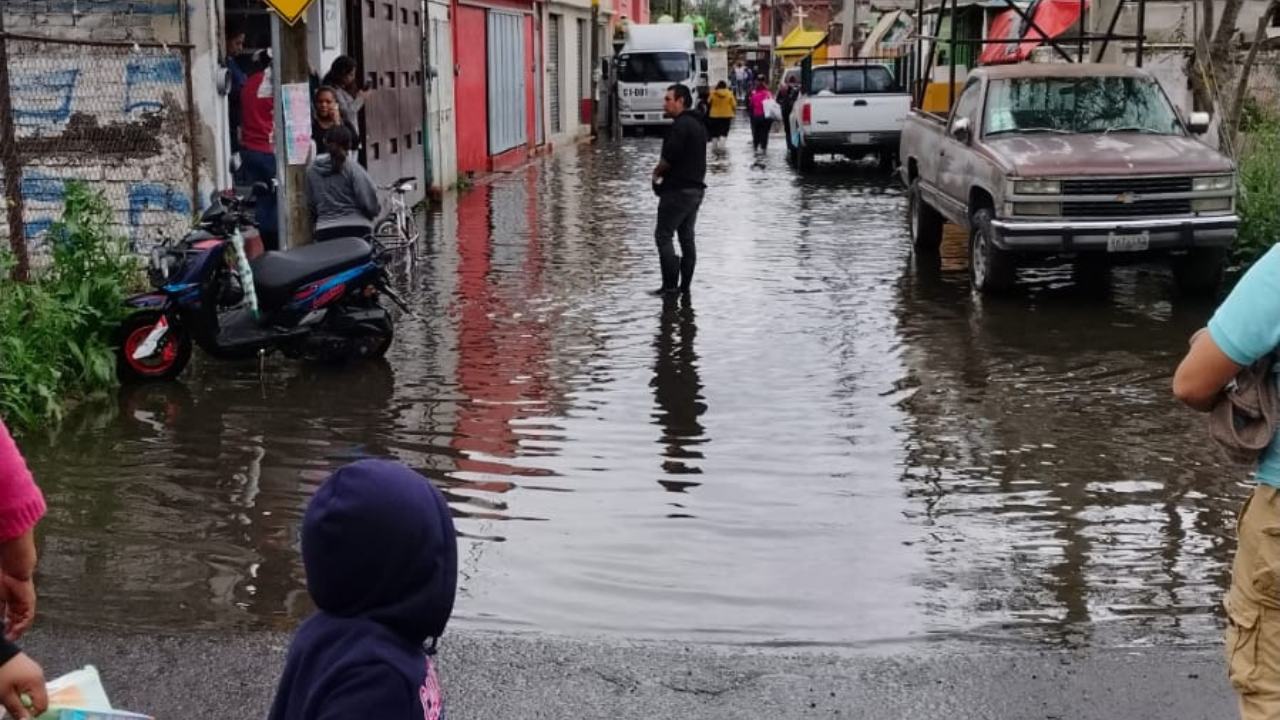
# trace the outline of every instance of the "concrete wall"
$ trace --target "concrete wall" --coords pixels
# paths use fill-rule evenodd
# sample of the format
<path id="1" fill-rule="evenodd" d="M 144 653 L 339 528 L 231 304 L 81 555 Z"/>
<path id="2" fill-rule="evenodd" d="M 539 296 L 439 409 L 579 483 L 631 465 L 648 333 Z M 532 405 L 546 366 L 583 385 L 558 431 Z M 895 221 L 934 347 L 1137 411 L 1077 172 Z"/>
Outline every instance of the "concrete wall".
<path id="1" fill-rule="evenodd" d="M 115 211 L 120 230 L 143 251 L 158 234 L 183 232 L 200 202 L 192 191 L 193 153 L 199 159 L 206 186 L 213 184 L 207 162 L 213 146 L 200 149 L 202 139 L 212 143 L 213 131 L 198 121 L 193 144 L 186 87 L 187 72 L 194 67 L 193 78 L 201 78 L 194 95 L 212 94 L 212 72 L 201 70 L 207 59 L 196 53 L 190 67 L 182 50 L 171 48 L 104 47 L 11 40 L 9 61 L 18 149 L 25 159 L 23 182 L 27 236 L 37 235 L 60 216 L 66 179 L 82 179 L 105 191 Z M 183 0 L 9 0 L 3 4 L 6 24 L 10 32 L 73 40 L 179 43 L 192 24 Z"/>
<path id="2" fill-rule="evenodd" d="M 552 133 L 550 79 L 549 75 L 543 85 L 542 111 L 547 119 L 547 141 L 554 146 L 572 145 L 590 133 L 590 127 L 581 122 L 581 99 L 590 96 L 590 78 L 591 64 L 588 58 L 590 51 L 590 7 L 581 3 L 550 2 L 545 7 L 542 56 L 545 60 L 542 67 L 549 72 L 550 62 L 550 14 L 561 16 L 562 27 L 559 72 L 561 94 L 560 113 L 560 133 Z M 585 23 L 585 37 L 579 41 L 579 21 Z M 607 53 L 609 48 L 601 47 L 601 53 Z M 583 82 L 583 71 L 587 73 Z"/>

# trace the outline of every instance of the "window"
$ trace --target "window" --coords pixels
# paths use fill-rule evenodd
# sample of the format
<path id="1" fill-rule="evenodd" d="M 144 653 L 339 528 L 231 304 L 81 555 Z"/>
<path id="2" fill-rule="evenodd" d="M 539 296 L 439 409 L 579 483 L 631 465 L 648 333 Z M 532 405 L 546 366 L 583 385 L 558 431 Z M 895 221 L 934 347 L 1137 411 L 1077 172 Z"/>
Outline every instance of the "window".
<path id="1" fill-rule="evenodd" d="M 413 13 L 414 25 L 419 27 L 421 23 L 421 17 L 420 12 L 416 11 Z"/>
<path id="2" fill-rule="evenodd" d="M 373 159 L 376 160 L 380 159 L 380 143 L 373 143 L 372 146 L 373 155 Z"/>
<path id="3" fill-rule="evenodd" d="M 1086 133 L 1130 132 L 1167 135 L 1184 135 L 1180 120 L 1157 82 L 1150 77 L 1075 77 L 1012 78 L 992 81 L 988 90 L 984 132 L 988 135 L 1013 132 Z"/>
<path id="4" fill-rule="evenodd" d="M 982 93 L 979 81 L 974 80 L 969 82 L 964 88 L 957 99 L 951 122 L 958 118 L 969 118 L 971 123 L 976 123 Z"/>
<path id="5" fill-rule="evenodd" d="M 388 3 L 389 4 L 384 4 L 385 18 L 388 21 L 394 21 L 395 17 L 395 10 L 394 6 Z"/>
<path id="6" fill-rule="evenodd" d="M 412 149 L 413 145 L 412 138 L 412 134 L 406 134 L 404 137 L 404 141 L 406 150 Z"/>
<path id="7" fill-rule="evenodd" d="M 688 79 L 691 73 L 692 56 L 688 53 L 672 52 L 657 52 L 653 53 L 635 53 L 619 55 L 617 75 L 620 82 L 664 82 L 673 83 Z"/>
<path id="8" fill-rule="evenodd" d="M 813 69 L 811 76 L 809 94 L 817 94 L 825 92 L 829 94 L 850 94 L 892 92 L 897 92 L 897 84 L 892 74 L 887 68 L 879 66 L 827 66 Z"/>
<path id="9" fill-rule="evenodd" d="M 398 139 L 393 137 L 390 141 L 390 153 L 393 155 L 398 154 Z"/>
<path id="10" fill-rule="evenodd" d="M 369 18 L 376 18 L 376 3 L 372 0 L 367 0 L 366 7 L 367 5 L 367 13 Z"/>
<path id="11" fill-rule="evenodd" d="M 386 72 L 386 87 L 394 88 L 397 86 L 396 79 L 396 72 Z"/>

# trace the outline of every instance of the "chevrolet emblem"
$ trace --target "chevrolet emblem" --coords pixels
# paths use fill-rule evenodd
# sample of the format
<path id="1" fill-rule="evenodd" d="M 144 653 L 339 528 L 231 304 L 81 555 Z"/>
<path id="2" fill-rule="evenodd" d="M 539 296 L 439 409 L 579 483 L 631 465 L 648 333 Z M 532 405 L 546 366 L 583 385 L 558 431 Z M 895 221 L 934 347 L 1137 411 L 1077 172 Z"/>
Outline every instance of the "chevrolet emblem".
<path id="1" fill-rule="evenodd" d="M 262 0 L 266 5 L 277 12 L 285 22 L 291 26 L 295 24 L 311 4 L 314 0 Z"/>
<path id="2" fill-rule="evenodd" d="M 1116 196 L 1116 200 L 1121 203 L 1128 204 L 1134 203 L 1139 198 L 1133 193 L 1127 191 Z"/>

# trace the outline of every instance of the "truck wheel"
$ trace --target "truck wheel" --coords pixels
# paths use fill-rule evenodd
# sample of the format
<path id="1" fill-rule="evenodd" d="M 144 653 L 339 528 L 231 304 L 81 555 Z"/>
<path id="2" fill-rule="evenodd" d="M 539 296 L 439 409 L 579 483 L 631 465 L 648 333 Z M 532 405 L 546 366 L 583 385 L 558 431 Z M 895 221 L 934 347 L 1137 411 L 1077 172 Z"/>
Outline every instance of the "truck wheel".
<path id="1" fill-rule="evenodd" d="M 1188 251 L 1185 255 L 1171 256 L 1170 261 L 1177 289 L 1181 294 L 1196 296 L 1211 296 L 1216 292 L 1221 282 L 1227 256 L 1226 248 L 1199 248 Z"/>
<path id="2" fill-rule="evenodd" d="M 912 243 L 915 250 L 922 253 L 936 254 L 940 246 L 943 230 L 943 220 L 940 214 L 923 200 L 918 180 L 913 180 L 908 191 L 908 218 Z"/>
<path id="3" fill-rule="evenodd" d="M 811 151 L 802 148 L 798 150 L 798 159 L 797 166 L 802 171 L 811 171 L 815 168 L 814 153 Z"/>
<path id="4" fill-rule="evenodd" d="M 971 218 L 969 263 L 972 286 L 981 293 L 997 293 L 1011 289 L 1016 279 L 1016 267 L 1012 257 L 995 246 L 992 224 L 992 210 L 985 208 L 980 208 Z"/>

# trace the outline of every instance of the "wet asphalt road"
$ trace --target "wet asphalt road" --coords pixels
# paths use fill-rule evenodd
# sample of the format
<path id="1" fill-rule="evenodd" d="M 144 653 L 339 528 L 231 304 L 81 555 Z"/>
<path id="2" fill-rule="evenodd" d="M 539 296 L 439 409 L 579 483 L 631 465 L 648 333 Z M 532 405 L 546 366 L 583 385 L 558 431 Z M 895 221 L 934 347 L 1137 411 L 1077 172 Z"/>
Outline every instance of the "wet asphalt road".
<path id="1" fill-rule="evenodd" d="M 753 155 L 741 122 L 726 154 L 710 158 L 711 189 L 700 219 L 700 268 L 692 301 L 667 305 L 642 294 L 657 282 L 651 229 L 655 202 L 644 179 L 659 150 L 656 137 L 571 149 L 451 199 L 428 218 L 424 261 L 402 287 L 422 317 L 402 318 L 388 363 L 334 371 L 271 359 L 265 379 L 255 368 L 196 362 L 182 382 L 133 390 L 76 408 L 59 431 L 22 440 L 51 505 L 40 530 L 42 611 L 30 648 L 55 673 L 89 662 L 99 665 L 117 702 L 164 717 L 262 717 L 290 630 L 310 611 L 297 556 L 297 525 L 307 498 L 332 467 L 368 455 L 401 458 L 445 490 L 462 534 L 460 594 L 442 663 L 454 718 L 607 717 L 1130 718 L 1226 718 L 1233 708 L 1218 649 L 1233 513 L 1247 486 L 1206 447 L 1200 421 L 1169 398 L 1168 374 L 1213 305 L 1172 299 L 1162 267 L 1120 268 L 1101 284 L 1077 284 L 1068 267 L 1028 271 L 1013 298 L 987 299 L 969 293 L 961 242 L 950 237 L 939 263 L 920 264 L 908 253 L 901 189 L 872 167 L 830 163 L 801 179 L 785 166 L 778 136 L 767 156 Z"/>
<path id="2" fill-rule="evenodd" d="M 678 643 L 642 644 L 463 632 L 452 634 L 441 645 L 441 673 L 449 716 L 454 720 L 530 720 L 575 718 L 721 720 L 735 718 L 841 718 L 939 720 L 1228 720 L 1235 711 L 1218 652 L 1204 649 L 1077 651 L 978 650 L 924 645 L 907 654 L 839 656 L 709 648 Z M 158 718 L 265 718 L 289 636 L 276 633 L 226 635 L 122 636 L 85 630 L 69 634 L 32 633 L 27 646 L 55 674 L 91 662 L 99 666 L 114 706 L 151 712 Z"/>

